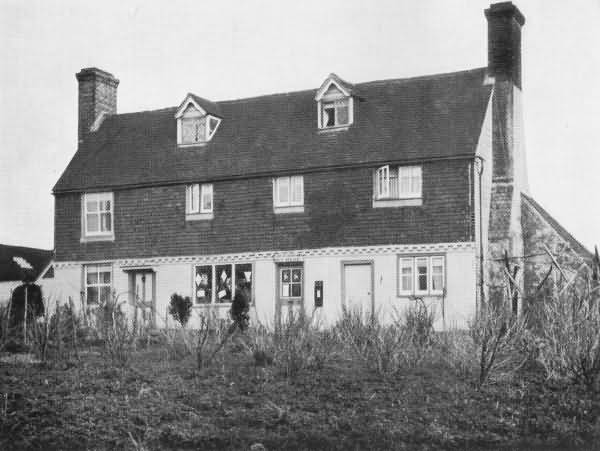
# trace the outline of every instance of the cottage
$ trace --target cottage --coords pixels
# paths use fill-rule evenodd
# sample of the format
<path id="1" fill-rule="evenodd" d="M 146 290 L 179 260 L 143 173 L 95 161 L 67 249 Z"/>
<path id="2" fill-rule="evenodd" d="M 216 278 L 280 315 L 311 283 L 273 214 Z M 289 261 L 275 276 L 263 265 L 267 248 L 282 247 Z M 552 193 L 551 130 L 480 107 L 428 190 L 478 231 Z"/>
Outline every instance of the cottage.
<path id="1" fill-rule="evenodd" d="M 441 326 L 464 325 L 482 301 L 502 294 L 504 283 L 498 260 L 505 254 L 524 255 L 523 212 L 539 211 L 528 193 L 521 101 L 521 31 L 526 19 L 510 1 L 491 5 L 485 12 L 488 23 L 488 61 L 485 67 L 444 74 L 356 83 L 331 73 L 314 89 L 235 100 L 211 101 L 190 92 L 177 107 L 118 115 L 116 106 L 118 81 L 112 74 L 95 68 L 82 69 L 76 76 L 79 84 L 78 150 L 55 186 L 55 276 L 73 290 L 64 293 L 90 307 L 114 293 L 156 326 L 165 326 L 166 305 L 173 292 L 191 297 L 198 313 L 210 311 L 226 316 L 236 284 L 242 280 L 252 293 L 252 315 L 265 322 L 291 310 L 315 311 L 324 321 L 334 321 L 344 306 L 362 308 L 388 317 L 420 297 L 433 307 Z"/>

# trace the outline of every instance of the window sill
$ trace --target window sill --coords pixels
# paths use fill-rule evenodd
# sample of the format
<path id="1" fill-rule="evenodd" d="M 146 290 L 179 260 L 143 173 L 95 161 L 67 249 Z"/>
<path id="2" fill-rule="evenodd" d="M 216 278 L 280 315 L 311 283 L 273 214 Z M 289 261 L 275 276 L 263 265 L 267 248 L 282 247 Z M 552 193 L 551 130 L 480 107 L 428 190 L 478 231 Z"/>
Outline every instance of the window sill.
<path id="1" fill-rule="evenodd" d="M 321 128 L 318 131 L 319 134 L 324 134 L 337 132 L 341 131 L 345 131 L 349 129 L 351 124 L 346 124 L 348 125 L 343 125 L 331 127 Z"/>
<path id="2" fill-rule="evenodd" d="M 440 298 L 444 296 L 443 292 L 434 292 L 436 293 L 432 293 L 410 294 L 403 294 L 401 293 L 396 296 L 398 298 L 413 300 L 420 298 Z"/>
<path id="3" fill-rule="evenodd" d="M 106 235 L 90 236 L 85 236 L 81 237 L 80 242 L 82 243 L 93 242 L 112 241 L 116 240 L 114 234 L 110 235 Z"/>
<path id="4" fill-rule="evenodd" d="M 279 214 L 300 213 L 304 213 L 304 206 L 289 206 L 287 207 L 274 207 L 273 211 L 274 211 L 275 214 Z"/>
<path id="5" fill-rule="evenodd" d="M 200 221 L 205 220 L 203 221 L 215 219 L 214 218 L 214 214 L 212 213 L 186 213 L 186 221 Z"/>
<path id="6" fill-rule="evenodd" d="M 178 147 L 180 148 L 187 149 L 194 148 L 205 147 L 208 143 L 208 141 L 205 142 L 191 143 L 188 144 L 178 143 Z"/>
<path id="7" fill-rule="evenodd" d="M 204 309 L 217 307 L 218 308 L 231 308 L 232 302 L 224 302 L 222 303 L 209 303 L 195 304 L 194 303 L 193 308 L 198 309 Z"/>
<path id="8" fill-rule="evenodd" d="M 422 206 L 423 203 L 422 198 L 407 198 L 405 199 L 373 199 L 373 208 L 380 208 L 399 207 L 418 206 Z"/>

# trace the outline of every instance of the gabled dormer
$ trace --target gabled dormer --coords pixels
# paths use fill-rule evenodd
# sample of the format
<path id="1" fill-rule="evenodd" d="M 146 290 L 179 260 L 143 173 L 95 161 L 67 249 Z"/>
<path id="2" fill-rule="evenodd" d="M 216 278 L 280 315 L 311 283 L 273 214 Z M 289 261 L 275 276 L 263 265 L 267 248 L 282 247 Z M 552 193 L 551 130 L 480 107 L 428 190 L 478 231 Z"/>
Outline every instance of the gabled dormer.
<path id="1" fill-rule="evenodd" d="M 353 85 L 343 80 L 332 72 L 326 79 L 316 93 L 315 100 L 317 103 L 318 128 L 324 130 L 343 130 L 348 128 L 354 121 L 354 108 Z"/>
<path id="2" fill-rule="evenodd" d="M 176 113 L 175 117 L 177 121 L 177 144 L 182 147 L 203 145 L 210 141 L 214 136 L 222 120 L 220 116 L 218 105 L 212 102 L 190 93 L 181 104 Z"/>

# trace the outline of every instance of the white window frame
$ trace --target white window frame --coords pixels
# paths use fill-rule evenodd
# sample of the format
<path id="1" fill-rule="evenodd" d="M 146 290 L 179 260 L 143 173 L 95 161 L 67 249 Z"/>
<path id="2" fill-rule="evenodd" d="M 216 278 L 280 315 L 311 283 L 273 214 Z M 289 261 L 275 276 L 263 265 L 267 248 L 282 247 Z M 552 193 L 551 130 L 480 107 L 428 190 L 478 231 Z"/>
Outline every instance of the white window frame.
<path id="1" fill-rule="evenodd" d="M 333 78 L 329 77 L 319 89 L 315 97 L 317 104 L 317 125 L 320 130 L 344 130 L 354 123 L 354 99 L 350 91 L 347 90 L 339 84 Z M 324 109 L 331 105 L 333 105 L 335 109 L 335 125 L 331 126 L 326 126 L 324 119 Z M 342 102 L 347 103 L 348 113 L 348 122 L 343 124 L 339 123 L 338 118 L 337 108 L 342 106 Z M 332 85 L 340 92 L 335 95 L 327 94 L 328 91 Z"/>
<path id="2" fill-rule="evenodd" d="M 283 299 L 296 300 L 302 299 L 304 294 L 304 270 L 303 266 L 299 265 L 295 265 L 289 266 L 285 265 L 281 265 L 279 268 L 279 297 Z M 292 275 L 293 271 L 300 269 L 300 282 L 292 282 Z M 292 296 L 292 285 L 300 285 L 300 296 Z M 282 277 L 283 271 L 288 270 L 290 271 L 290 282 L 283 282 Z M 289 286 L 288 296 L 285 296 L 283 291 L 284 284 Z"/>
<path id="3" fill-rule="evenodd" d="M 445 293 L 446 285 L 446 256 L 442 254 L 434 255 L 415 255 L 409 256 L 403 255 L 399 255 L 397 261 L 397 289 L 399 297 L 424 296 L 440 296 Z M 427 290 L 419 290 L 419 274 L 417 270 L 417 262 L 426 260 L 427 276 Z M 441 266 L 441 289 L 433 290 L 433 268 L 436 262 Z M 403 289 L 402 268 L 411 267 L 411 280 L 412 286 L 408 289 Z"/>
<path id="4" fill-rule="evenodd" d="M 113 276 L 112 265 L 108 264 L 90 264 L 88 265 L 84 265 L 84 281 L 85 299 L 86 305 L 89 305 L 88 298 L 88 288 L 96 288 L 98 291 L 97 302 L 91 303 L 91 306 L 96 306 L 100 305 L 100 300 L 101 288 L 109 287 L 112 297 L 113 284 Z M 106 273 L 107 271 L 110 275 L 110 283 L 100 283 L 100 273 Z M 98 282 L 89 284 L 88 281 L 88 274 L 91 272 L 96 273 L 98 278 Z"/>
<path id="5" fill-rule="evenodd" d="M 82 197 L 82 230 L 84 238 L 114 238 L 114 197 L 113 192 L 102 192 L 98 193 L 84 193 Z M 98 231 L 88 231 L 88 215 L 96 215 L 98 219 Z M 101 228 L 102 221 L 101 220 L 103 214 L 110 214 L 110 230 L 102 231 Z M 88 202 L 95 202 L 98 204 L 96 212 L 88 212 Z M 108 201 L 110 204 L 110 209 L 106 210 L 100 210 L 100 204 Z"/>
<path id="6" fill-rule="evenodd" d="M 329 129 L 341 127 L 346 127 L 351 125 L 352 121 L 351 110 L 352 112 L 351 103 L 351 97 L 340 97 L 339 99 L 331 100 L 323 101 L 325 100 L 320 101 L 320 107 L 321 129 Z M 325 110 L 331 108 L 334 110 L 334 125 L 327 125 L 325 121 Z M 347 122 L 342 123 L 338 120 L 340 116 L 338 110 L 342 108 L 346 108 L 348 112 L 348 118 Z"/>
<path id="7" fill-rule="evenodd" d="M 304 190 L 303 175 L 298 175 L 296 176 L 287 176 L 277 177 L 273 179 L 273 204 L 275 208 L 298 207 L 304 207 Z M 281 201 L 279 194 L 280 194 L 280 187 L 284 182 L 287 183 L 288 189 L 288 201 Z M 298 194 L 299 190 L 299 198 L 294 200 L 294 194 Z"/>
<path id="8" fill-rule="evenodd" d="M 176 115 L 177 125 L 177 142 L 180 147 L 199 146 L 206 144 L 213 138 L 221 122 L 221 119 L 205 112 L 200 106 L 190 99 L 179 109 Z M 204 122 L 204 137 L 196 141 L 188 142 L 184 142 L 183 137 L 183 120 L 190 119 Z M 190 105 L 194 108 L 194 111 L 186 112 L 186 111 Z M 215 123 L 214 127 L 210 127 L 212 123 Z"/>
<path id="9" fill-rule="evenodd" d="M 393 200 L 418 199 L 422 199 L 422 166 L 418 165 L 406 166 L 398 166 L 390 169 L 390 165 L 385 165 L 376 169 L 375 173 L 374 200 Z M 390 171 L 395 171 L 397 175 L 397 194 L 392 193 Z M 401 189 L 403 180 L 408 177 L 409 190 L 402 192 Z M 415 177 L 417 182 L 413 183 Z M 414 189 L 416 183 L 416 189 Z"/>
<path id="10" fill-rule="evenodd" d="M 212 215 L 214 207 L 214 203 L 213 184 L 197 184 L 186 185 L 186 213 L 187 219 L 207 219 L 212 218 Z M 210 207 L 206 207 L 205 197 L 210 194 Z"/>

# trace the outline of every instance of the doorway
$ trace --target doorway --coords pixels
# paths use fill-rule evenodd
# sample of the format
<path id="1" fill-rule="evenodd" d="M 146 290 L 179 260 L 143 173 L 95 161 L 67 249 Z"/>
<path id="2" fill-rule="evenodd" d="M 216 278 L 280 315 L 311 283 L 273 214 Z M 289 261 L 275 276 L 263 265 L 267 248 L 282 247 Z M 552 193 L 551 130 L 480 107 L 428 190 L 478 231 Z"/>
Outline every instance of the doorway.
<path id="1" fill-rule="evenodd" d="M 129 272 L 129 294 L 130 304 L 133 309 L 133 325 L 136 330 L 156 327 L 156 276 L 154 271 L 150 269 L 142 269 Z"/>
<path id="2" fill-rule="evenodd" d="M 373 265 L 373 261 L 348 261 L 342 263 L 342 304 L 348 311 L 357 310 L 364 313 L 369 312 L 374 315 Z"/>
<path id="3" fill-rule="evenodd" d="M 279 321 L 285 320 L 298 315 L 303 311 L 304 287 L 304 268 L 302 263 L 295 263 L 283 264 L 277 265 L 277 278 L 276 315 L 276 320 Z"/>

